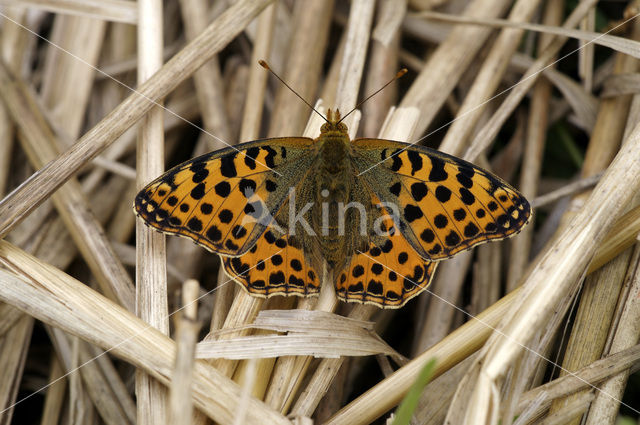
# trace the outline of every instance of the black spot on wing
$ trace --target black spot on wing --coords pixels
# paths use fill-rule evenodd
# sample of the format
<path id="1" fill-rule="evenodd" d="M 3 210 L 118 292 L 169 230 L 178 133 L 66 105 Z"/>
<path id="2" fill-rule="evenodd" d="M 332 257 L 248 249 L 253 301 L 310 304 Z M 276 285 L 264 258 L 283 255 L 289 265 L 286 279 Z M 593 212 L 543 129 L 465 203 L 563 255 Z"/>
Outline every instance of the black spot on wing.
<path id="1" fill-rule="evenodd" d="M 419 202 L 426 196 L 428 192 L 427 187 L 423 182 L 416 182 L 411 185 L 411 192 L 414 199 Z"/>
<path id="2" fill-rule="evenodd" d="M 362 282 L 358 282 L 358 283 L 350 285 L 347 289 L 348 292 L 360 293 L 363 292 L 364 289 L 363 284 Z"/>
<path id="3" fill-rule="evenodd" d="M 401 252 L 398 256 L 398 262 L 401 264 L 405 264 L 408 259 L 408 254 L 405 252 Z"/>
<path id="4" fill-rule="evenodd" d="M 265 184 L 265 188 L 266 188 L 268 192 L 272 192 L 276 190 L 277 189 L 277 185 L 274 181 L 270 180 L 266 180 Z"/>
<path id="5" fill-rule="evenodd" d="M 221 222 L 224 223 L 230 223 L 233 218 L 233 214 L 230 210 L 226 209 L 224 209 L 219 212 L 218 216 Z"/>
<path id="6" fill-rule="evenodd" d="M 240 247 L 234 243 L 229 239 L 227 239 L 225 243 L 225 247 L 230 250 L 233 251 L 237 250 Z"/>
<path id="7" fill-rule="evenodd" d="M 272 244 L 276 241 L 276 239 L 272 232 L 269 230 L 265 232 L 264 237 L 267 242 L 267 243 Z"/>
<path id="8" fill-rule="evenodd" d="M 460 208 L 453 211 L 453 216 L 455 220 L 459 222 L 460 221 L 464 220 L 466 216 L 466 211 L 464 208 Z"/>
<path id="9" fill-rule="evenodd" d="M 464 204 L 468 205 L 472 205 L 475 201 L 475 196 L 467 189 L 463 187 L 459 189 L 460 197 L 460 198 Z"/>
<path id="10" fill-rule="evenodd" d="M 261 148 L 268 152 L 267 153 L 265 157 L 265 165 L 270 168 L 274 168 L 275 166 L 275 157 L 278 153 L 274 149 L 268 146 Z"/>
<path id="11" fill-rule="evenodd" d="M 172 207 L 176 205 L 178 201 L 178 198 L 172 195 L 167 200 L 167 204 Z"/>
<path id="12" fill-rule="evenodd" d="M 393 164 L 392 162 L 391 169 L 392 171 L 397 172 L 402 166 L 402 159 L 397 154 L 393 154 L 395 155 L 392 157 Z"/>
<path id="13" fill-rule="evenodd" d="M 191 230 L 195 232 L 200 232 L 202 229 L 202 222 L 198 219 L 194 217 L 192 217 L 187 224 L 187 227 Z"/>
<path id="14" fill-rule="evenodd" d="M 290 262 L 291 267 L 296 271 L 300 271 L 302 270 L 302 266 L 301 262 L 297 259 L 292 259 Z"/>
<path id="15" fill-rule="evenodd" d="M 399 196 L 401 189 L 402 186 L 400 182 L 396 182 L 391 186 L 389 188 L 390 193 L 394 195 L 395 196 Z"/>
<path id="16" fill-rule="evenodd" d="M 471 222 L 467 224 L 464 229 L 464 233 L 465 237 L 470 238 L 471 238 L 477 235 L 479 231 L 478 227 L 472 222 Z"/>
<path id="17" fill-rule="evenodd" d="M 224 198 L 226 197 L 230 194 L 231 188 L 230 184 L 226 181 L 222 181 L 214 186 L 214 189 L 217 195 Z"/>
<path id="18" fill-rule="evenodd" d="M 445 170 L 445 162 L 441 159 L 432 155 L 430 158 L 432 167 L 429 176 L 429 181 L 436 182 L 443 181 L 448 178 L 448 174 Z"/>
<path id="19" fill-rule="evenodd" d="M 352 276 L 356 278 L 364 274 L 364 270 L 363 266 L 359 265 L 357 265 L 353 268 L 352 272 Z"/>
<path id="20" fill-rule="evenodd" d="M 252 170 L 256 169 L 256 162 L 255 160 L 259 154 L 260 148 L 256 147 L 253 147 L 246 150 L 244 161 L 246 166 Z"/>
<path id="21" fill-rule="evenodd" d="M 420 238 L 424 241 L 428 243 L 430 243 L 434 241 L 435 239 L 435 234 L 431 229 L 427 228 L 421 233 Z"/>
<path id="22" fill-rule="evenodd" d="M 199 183 L 191 190 L 190 195 L 193 199 L 198 200 L 200 200 L 203 196 L 204 198 L 205 190 L 205 184 L 203 183 Z"/>
<path id="23" fill-rule="evenodd" d="M 383 290 L 383 286 L 381 282 L 373 281 L 375 280 L 370 280 L 369 284 L 368 282 L 367 290 L 370 294 L 375 295 L 382 295 Z"/>
<path id="24" fill-rule="evenodd" d="M 442 185 L 438 185 L 438 186 L 435 191 L 435 195 L 439 202 L 443 203 L 447 202 L 451 198 L 451 194 L 452 194 L 451 190 L 446 187 Z"/>
<path id="25" fill-rule="evenodd" d="M 231 264 L 235 272 L 239 275 L 243 275 L 248 272 L 250 268 L 249 264 L 245 263 L 243 263 L 239 257 L 235 257 L 231 259 Z"/>
<path id="26" fill-rule="evenodd" d="M 448 223 L 448 220 L 446 216 L 442 214 L 437 214 L 434 219 L 434 223 L 436 227 L 441 229 L 446 227 Z"/>
<path id="27" fill-rule="evenodd" d="M 249 198 L 255 193 L 256 187 L 257 186 L 255 181 L 251 179 L 247 179 L 243 178 L 240 182 L 239 185 L 239 189 L 241 193 L 246 197 L 244 198 Z"/>
<path id="28" fill-rule="evenodd" d="M 412 175 L 415 175 L 416 172 L 421 170 L 423 166 L 423 162 L 422 157 L 418 152 L 410 150 L 407 150 L 407 155 L 412 167 Z"/>
<path id="29" fill-rule="evenodd" d="M 269 279 L 269 285 L 276 286 L 280 286 L 285 283 L 285 277 L 283 272 L 281 271 L 277 271 L 279 272 L 274 272 L 270 274 Z"/>
<path id="30" fill-rule="evenodd" d="M 442 250 L 442 248 L 440 244 L 435 244 L 427 253 L 431 255 L 435 255 L 439 254 Z"/>
<path id="31" fill-rule="evenodd" d="M 424 215 L 423 214 L 422 210 L 418 207 L 410 204 L 405 206 L 404 211 L 404 215 L 405 219 L 409 222 L 412 222 L 422 217 Z"/>
<path id="32" fill-rule="evenodd" d="M 220 167 L 221 174 L 225 177 L 231 178 L 237 176 L 237 172 L 234 161 L 236 156 L 236 152 L 234 152 L 224 156 L 220 158 L 221 162 Z"/>
<path id="33" fill-rule="evenodd" d="M 200 205 L 200 209 L 203 214 L 208 215 L 212 213 L 213 209 L 213 208 L 212 204 L 204 202 Z"/>
<path id="34" fill-rule="evenodd" d="M 393 247 L 393 244 L 391 240 L 389 239 L 387 239 L 384 244 L 380 247 L 382 251 L 382 252 L 386 253 L 390 252 Z"/>
<path id="35" fill-rule="evenodd" d="M 196 167 L 198 169 L 194 171 L 195 164 L 191 168 L 194 173 L 192 177 L 192 181 L 195 183 L 200 183 L 204 181 L 208 176 L 210 171 L 206 169 L 204 163 L 197 164 L 202 166 Z"/>
<path id="36" fill-rule="evenodd" d="M 459 183 L 463 186 L 468 189 L 472 187 L 473 183 L 472 179 L 460 171 L 456 176 L 457 179 Z"/>
<path id="37" fill-rule="evenodd" d="M 240 225 L 236 225 L 232 231 L 232 236 L 237 239 L 241 239 L 242 238 L 247 234 L 247 229 Z"/>
<path id="38" fill-rule="evenodd" d="M 455 246 L 459 244 L 461 240 L 459 235 L 454 231 L 451 231 L 445 238 L 445 243 L 449 246 Z"/>

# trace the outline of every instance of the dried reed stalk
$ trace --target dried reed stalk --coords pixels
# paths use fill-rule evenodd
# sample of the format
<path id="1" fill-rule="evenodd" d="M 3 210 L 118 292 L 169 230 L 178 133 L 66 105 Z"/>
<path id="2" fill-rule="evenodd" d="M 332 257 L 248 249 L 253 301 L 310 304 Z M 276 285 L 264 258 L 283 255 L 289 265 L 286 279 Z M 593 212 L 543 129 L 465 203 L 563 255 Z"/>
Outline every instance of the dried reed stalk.
<path id="1" fill-rule="evenodd" d="M 64 148 L 68 147 L 67 137 L 74 140 L 79 136 L 84 119 L 89 98 L 93 88 L 95 70 L 102 48 L 107 25 L 105 21 L 84 17 L 64 15 L 56 15 L 50 41 L 61 48 L 48 49 L 43 70 L 43 79 L 40 94 L 40 100 L 49 112 L 49 121 L 57 124 L 56 132 L 64 134 Z M 82 58 L 81 62 L 76 58 Z"/>
<path id="2" fill-rule="evenodd" d="M 40 261 L 6 242 L 0 241 L 0 258 L 4 266 L 14 271 L 0 270 L 0 278 L 4 284 L 0 286 L 0 297 L 3 301 L 8 302 L 44 322 L 80 337 L 111 352 L 143 370 L 165 385 L 169 384 L 175 358 L 175 343 L 166 336 L 123 309 L 59 270 Z M 224 423 L 229 423 L 233 420 L 240 397 L 240 388 L 204 362 L 196 361 L 194 370 L 193 395 L 195 404 L 212 419 Z M 289 423 L 284 417 L 257 400 L 250 398 L 247 423 L 263 423 L 267 421 L 284 424 Z"/>
<path id="3" fill-rule="evenodd" d="M 0 382 L 6 383 L 0 387 L 0 407 L 3 411 L 0 415 L 0 420 L 5 423 L 10 423 L 19 389 L 19 377 L 22 375 L 28 349 L 28 343 L 31 337 L 34 322 L 33 318 L 27 315 L 23 315 L 16 323 L 2 338 L 0 348 Z"/>
<path id="4" fill-rule="evenodd" d="M 463 151 L 469 137 L 485 108 L 487 100 L 493 95 L 500 82 L 509 62 L 510 58 L 517 48 L 523 33 L 523 30 L 505 28 L 500 33 L 497 38 L 492 44 L 491 50 L 481 67 L 456 117 L 464 119 L 455 119 L 441 144 L 440 149 L 446 152 L 459 153 Z M 508 19 L 515 22 L 528 21 L 536 10 L 540 2 L 536 0 L 518 0 L 512 8 Z"/>
<path id="5" fill-rule="evenodd" d="M 106 347 L 139 329 L 149 333 L 143 341 L 133 340 L 113 352 L 178 394 L 171 411 L 189 412 L 193 401 L 199 410 L 179 418 L 200 425 L 212 418 L 218 423 L 286 422 L 285 412 L 297 422 L 369 423 L 392 409 L 406 392 L 420 367 L 432 355 L 438 355 L 437 377 L 428 387 L 414 419 L 422 423 L 442 423 L 449 408 L 462 415 L 459 405 L 478 407 L 470 395 L 479 375 L 478 359 L 497 369 L 500 408 L 495 415 L 504 423 L 568 421 L 592 403 L 587 418 L 588 423 L 613 422 L 616 404 L 600 393 L 574 396 L 591 387 L 569 375 L 548 382 L 550 368 L 531 352 L 512 352 L 507 365 L 479 350 L 509 311 L 520 310 L 512 320 L 525 326 L 534 313 L 519 304 L 522 288 L 501 300 L 506 247 L 494 243 L 441 264 L 430 292 L 400 311 L 384 311 L 377 316 L 378 330 L 398 347 L 413 347 L 417 356 L 410 362 L 392 355 L 400 367 L 395 373 L 388 359 L 380 359 L 380 372 L 387 377 L 367 391 L 354 378 L 369 374 L 361 359 L 329 358 L 313 360 L 307 347 L 290 347 L 297 355 L 259 360 L 258 348 L 244 344 L 243 360 L 192 361 L 190 353 L 178 360 L 177 351 L 196 342 L 193 331 L 187 344 L 176 344 L 62 273 L 62 269 L 93 285 L 94 266 L 89 277 L 82 261 L 73 261 L 79 251 L 50 200 L 33 209 L 73 174 L 74 178 L 53 196 L 61 197 L 71 185 L 75 196 L 95 211 L 95 223 L 102 223 L 126 266 L 136 263 L 130 241 L 135 220 L 129 206 L 137 191 L 131 180 L 137 127 L 130 126 L 153 108 L 135 95 L 121 104 L 128 91 L 54 48 L 38 42 L 35 35 L 5 20 L 0 23 L 0 53 L 10 76 L 40 90 L 28 115 L 16 107 L 0 112 L 0 194 L 34 173 L 13 146 L 15 121 L 22 143 L 38 128 L 55 148 L 42 178 L 36 174 L 0 204 L 0 231 L 13 245 L 0 241 L 0 257 L 14 272 L 0 271 L 0 305 L 0 336 L 3 362 L 0 403 L 5 409 L 16 401 L 17 387 L 30 389 L 23 367 L 25 353 L 34 345 L 22 324 L 34 321 L 23 310 L 43 320 L 55 351 L 45 361 L 50 382 L 98 355 L 99 350 L 65 331 Z M 255 63 L 263 58 L 310 101 L 320 94 L 325 107 L 349 108 L 397 72 L 397 61 L 413 70 L 396 87 L 411 86 L 401 105 L 412 106 L 387 113 L 395 102 L 394 89 L 387 89 L 365 105 L 362 134 L 388 138 L 415 141 L 426 130 L 475 108 L 474 97 L 487 98 L 500 87 L 509 87 L 541 63 L 532 57 L 534 32 L 586 39 L 599 34 L 556 27 L 554 22 L 530 14 L 536 2 L 508 2 L 501 0 L 439 0 L 327 2 L 276 2 L 250 23 L 267 2 L 241 1 L 230 10 L 241 18 L 236 26 L 230 14 L 217 20 L 228 25 L 217 30 L 205 24 L 219 16 L 226 4 L 217 1 L 210 10 L 204 0 L 182 0 L 166 4 L 164 38 L 170 43 L 165 50 L 140 41 L 137 51 L 149 49 L 156 56 L 178 56 L 140 88 L 181 117 L 164 113 L 164 124 L 140 123 L 144 132 L 164 133 L 169 163 L 224 145 L 262 136 L 317 135 L 322 119 L 314 114 L 303 131 L 309 111 Z M 604 169 L 618 147 L 602 134 L 620 138 L 625 115 L 629 134 L 640 114 L 640 97 L 628 109 L 612 107 L 638 88 L 634 74 L 612 75 L 615 62 L 598 60 L 592 73 L 589 52 L 580 66 L 584 82 L 549 68 L 535 85 L 521 90 L 495 113 L 493 104 L 481 106 L 480 125 L 462 118 L 447 135 L 443 150 L 459 153 L 477 127 L 476 143 L 491 132 L 514 132 L 504 147 L 498 142 L 490 162 L 478 148 L 475 162 L 512 182 L 520 171 L 521 188 L 531 200 L 538 191 L 549 191 L 553 197 L 574 195 L 601 180 L 597 178 L 550 179 L 541 151 L 547 125 L 560 125 L 592 137 L 584 170 Z M 597 325 L 599 338 L 576 373 L 593 385 L 608 379 L 608 392 L 620 400 L 629 374 L 637 370 L 637 316 L 636 285 L 638 252 L 628 251 L 640 231 L 640 207 L 630 202 L 628 214 L 606 223 L 593 247 L 576 249 L 569 273 L 586 268 L 593 290 L 582 296 L 581 312 L 592 302 L 612 320 L 577 320 L 572 339 Z M 181 282 L 190 277 L 202 278 L 203 291 L 218 285 L 212 314 L 210 294 L 201 300 L 201 316 L 228 351 L 248 340 L 269 342 L 259 348 L 281 355 L 288 346 L 275 344 L 296 340 L 272 334 L 290 329 L 260 325 L 258 330 L 249 327 L 263 309 L 338 310 L 352 318 L 368 319 L 380 310 L 372 306 L 337 304 L 330 271 L 325 272 L 320 298 L 306 299 L 277 297 L 265 301 L 251 298 L 222 271 L 201 248 L 182 238 L 168 239 L 167 284 L 154 308 L 166 325 L 166 305 L 177 308 Z M 124 2 L 26 1 L 0 12 L 105 70 L 118 73 L 118 79 L 132 86 L 137 64 L 135 34 L 151 16 Z M 74 422 L 135 423 L 137 406 L 144 421 L 156 421 L 141 409 L 165 409 L 160 400 L 135 404 L 124 381 L 131 373 L 117 373 L 110 357 L 104 355 L 64 378 L 46 397 L 42 423 L 58 423 L 63 416 Z M 576 291 L 566 280 L 552 310 L 537 329 L 527 328 L 528 348 L 551 359 L 564 352 L 553 344 Z M 570 202 L 563 200 L 540 223 L 532 251 L 563 234 L 556 221 Z M 526 270 L 530 240 L 520 235 L 510 253 L 511 285 L 516 285 Z M 445 2 L 432 17 L 458 23 L 454 26 L 405 15 L 407 6 L 423 10 Z M 602 37 L 604 45 L 636 55 L 634 44 L 619 30 L 614 37 Z M 586 0 L 573 11 L 574 24 L 592 21 L 594 0 Z M 464 314 L 436 297 L 442 297 L 485 320 L 470 320 L 448 335 L 466 320 Z M 182 118 L 204 123 L 196 143 Z M 575 394 L 568 406 L 548 414 L 550 404 Z M 86 128 L 90 132 L 65 155 L 58 154 Z M 327 318 L 314 342 L 319 343 L 334 325 Z M 547 2 L 547 13 L 558 12 L 567 2 Z M 621 287 L 617 293 L 601 294 L 595 287 Z M 349 123 L 350 135 L 355 138 L 359 116 Z M 519 33 L 532 31 L 515 52 Z M 589 92 L 604 86 L 605 101 Z M 532 103 L 519 105 L 523 95 L 532 95 Z M 498 19 L 514 3 L 509 20 Z M 518 106 L 512 125 L 502 125 Z M 326 345 L 323 354 L 343 353 Z M 10 408 L 0 419 L 4 424 L 14 411 Z M 504 349 L 494 334 L 491 347 Z M 347 397 L 362 395 L 342 409 Z M 595 284 L 597 276 L 607 276 L 610 281 Z M 148 170 L 147 181 L 162 171 Z M 178 362 L 181 372 L 169 383 Z M 458 416 L 450 414 L 448 420 L 459 424 Z M 17 247 L 39 258 L 25 257 Z M 494 144 L 491 136 L 480 148 Z M 193 391 L 187 390 L 191 370 Z M 233 40 L 217 59 L 216 54 Z"/>
<path id="6" fill-rule="evenodd" d="M 113 142 L 149 110 L 177 86 L 182 81 L 188 77 L 230 41 L 268 4 L 270 0 L 240 0 L 234 4 L 194 40 L 179 52 L 156 73 L 98 124 L 75 143 L 71 149 L 46 165 L 21 186 L 19 190 L 14 191 L 0 202 L 0 236 L 4 236 L 14 226 L 84 165 Z"/>
<path id="7" fill-rule="evenodd" d="M 199 291 L 199 282 L 194 280 L 188 280 L 183 284 L 182 299 L 183 310 L 176 315 L 176 341 L 177 349 L 174 369 L 171 384 L 167 418 L 167 425 L 190 425 L 193 412 L 191 389 L 193 377 L 194 354 L 200 326 L 197 321 L 197 306 Z"/>
<path id="8" fill-rule="evenodd" d="M 566 37 L 555 37 L 539 56 L 518 83 L 513 88 L 489 122 L 483 126 L 472 142 L 470 146 L 464 155 L 465 158 L 473 160 L 490 145 L 491 141 L 495 138 L 499 129 L 507 118 L 523 97 L 531 88 L 544 68 L 546 68 L 566 41 Z M 576 26 L 579 22 L 595 4 L 598 0 L 586 0 L 577 6 L 565 21 L 562 27 L 569 28 Z"/>
<path id="9" fill-rule="evenodd" d="M 527 141 L 524 154 L 519 188 L 522 194 L 529 199 L 533 199 L 538 193 L 538 183 L 541 171 L 548 119 L 548 110 L 551 97 L 551 84 L 545 80 L 539 80 L 533 89 L 530 114 L 527 129 Z M 523 274 L 529 259 L 534 225 L 524 228 L 518 237 L 509 242 L 512 249 L 507 279 L 507 290 L 513 290 Z M 562 4 L 558 2 L 548 2 L 545 7 L 544 18 L 544 24 L 557 26 L 561 22 Z M 551 36 L 544 34 L 540 37 L 538 50 L 543 51 L 551 41 Z"/>
<path id="10" fill-rule="evenodd" d="M 91 211 L 78 182 L 74 178 L 53 195 L 53 201 L 80 251 L 95 275 L 104 293 L 110 298 L 116 300 L 133 312 L 133 284 L 128 274 L 115 255 L 104 235 L 103 230 Z M 8 73 L 7 69 L 0 64 L 0 84 L 3 88 L 2 97 L 15 122 L 21 131 L 23 147 L 34 167 L 39 168 L 56 157 L 62 146 L 47 124 L 33 96 L 22 82 Z"/>
<path id="11" fill-rule="evenodd" d="M 310 99 L 314 97 L 320 75 L 322 60 L 328 40 L 330 19 L 332 15 L 334 0 L 319 2 L 312 0 L 300 0 L 295 3 L 292 20 L 293 27 L 291 36 L 287 62 L 283 70 L 275 69 L 287 83 L 296 90 L 304 99 Z M 286 136 L 295 136 L 301 134 L 308 116 L 308 110 L 300 105 L 300 101 L 287 87 L 279 86 L 276 96 L 268 134 L 269 137 Z"/>
<path id="12" fill-rule="evenodd" d="M 61 414 L 62 407 L 67 387 L 67 383 L 63 376 L 63 371 L 59 362 L 55 356 L 52 356 L 48 382 L 49 382 L 49 386 L 47 390 L 41 423 L 43 425 L 54 425 L 59 423 Z"/>
<path id="13" fill-rule="evenodd" d="M 575 370 L 601 357 L 618 300 L 631 254 L 630 250 L 627 250 L 585 280 L 574 324 L 565 353 L 562 374 Z M 613 157 L 623 137 L 625 123 L 618 118 L 628 115 L 632 97 L 628 95 L 603 100 L 585 159 L 582 175 L 585 177 L 603 170 L 608 164 L 608 160 Z M 633 72 L 638 68 L 638 61 L 625 55 L 617 54 L 613 73 L 621 74 Z M 551 408 L 552 413 L 563 409 L 564 404 L 583 395 L 577 394 L 566 399 L 556 401 Z M 635 24 L 633 28 L 632 38 L 637 38 L 640 34 L 640 25 Z M 585 195 L 578 195 L 572 202 L 580 206 L 584 201 Z M 570 422 L 575 425 L 581 421 L 579 417 Z M 598 321 L 593 321 L 592 317 L 599 317 Z M 601 291 L 604 286 L 607 291 Z"/>
<path id="14" fill-rule="evenodd" d="M 137 24 L 138 20 L 138 9 L 135 4 L 124 0 L 1 0 L 0 4 L 12 6 L 29 7 L 55 13 L 83 16 L 101 19 L 99 20 L 118 22 L 132 24 Z"/>
<path id="15" fill-rule="evenodd" d="M 144 321 L 166 335 L 169 335 L 165 236 L 138 220 L 136 226 L 136 313 Z M 141 86 L 162 67 L 163 29 L 163 11 L 162 0 L 140 0 L 138 4 L 139 12 L 139 19 L 137 27 L 138 47 L 137 83 Z M 136 189 L 140 190 L 164 170 L 164 133 L 162 103 L 159 103 L 140 120 L 136 150 Z M 137 403 L 137 423 L 141 425 L 167 423 L 167 392 L 163 384 L 138 369 L 135 384 Z"/>
<path id="16" fill-rule="evenodd" d="M 627 141 L 580 212 L 528 275 L 518 302 L 514 304 L 500 326 L 501 333 L 492 336 L 483 350 L 482 363 L 473 368 L 466 385 L 473 389 L 471 403 L 465 400 L 466 409 L 460 404 L 462 400 L 455 401 L 451 406 L 466 412 L 466 420 L 484 423 L 497 413 L 488 406 L 500 401 L 491 396 L 499 378 L 504 376 L 505 370 L 513 361 L 530 340 L 535 330 L 539 329 L 561 297 L 572 289 L 586 269 L 595 251 L 595 245 L 611 227 L 616 217 L 626 205 L 636 190 L 640 189 L 640 180 L 633 178 L 635 167 L 640 166 L 640 125 L 637 125 Z M 615 190 L 622 184 L 626 185 L 625 190 Z"/>
<path id="17" fill-rule="evenodd" d="M 613 356 L 631 350 L 631 346 L 639 340 L 640 330 L 638 325 L 640 321 L 640 305 L 638 301 L 640 288 L 640 271 L 638 267 L 640 250 L 636 244 L 625 281 L 630 284 L 629 290 L 622 293 L 617 311 L 618 320 L 610 330 L 607 351 Z M 601 391 L 596 394 L 595 399 L 588 413 L 586 423 L 590 425 L 613 422 L 617 416 L 619 404 L 612 402 L 611 398 L 622 399 L 627 380 L 631 372 L 630 368 L 625 368 L 618 374 L 611 377 L 599 387 Z"/>
<path id="18" fill-rule="evenodd" d="M 254 140 L 259 137 L 267 80 L 269 73 L 259 67 L 255 66 L 259 61 L 269 57 L 273 37 L 276 14 L 276 5 L 271 4 L 262 12 L 258 18 L 258 27 L 255 38 L 251 59 L 250 73 L 244 110 L 239 140 L 244 141 Z"/>
<path id="19" fill-rule="evenodd" d="M 485 28 L 468 26 L 457 26 L 438 47 L 429 58 L 409 90 L 400 103 L 399 107 L 419 107 L 421 119 L 416 130 L 416 134 L 422 134 L 430 124 L 451 91 L 459 81 L 462 74 L 468 67 L 477 53 L 491 33 L 491 30 Z M 466 8 L 463 14 L 471 17 L 480 18 L 501 16 L 504 11 L 510 6 L 509 2 L 502 0 L 473 0 Z M 457 152 L 444 151 L 453 154 Z"/>

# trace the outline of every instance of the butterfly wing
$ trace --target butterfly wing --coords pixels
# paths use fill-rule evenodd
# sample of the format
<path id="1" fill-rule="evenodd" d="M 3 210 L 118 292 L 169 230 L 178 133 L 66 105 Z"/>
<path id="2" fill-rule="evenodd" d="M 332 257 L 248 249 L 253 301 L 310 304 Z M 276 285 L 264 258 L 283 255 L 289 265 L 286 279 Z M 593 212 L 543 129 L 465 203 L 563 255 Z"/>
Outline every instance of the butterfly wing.
<path id="1" fill-rule="evenodd" d="M 294 237 L 290 236 L 288 231 L 284 231 L 278 224 L 284 221 L 282 212 L 288 208 L 288 202 L 285 202 L 275 220 L 247 253 L 237 257 L 222 257 L 223 265 L 227 274 L 240 283 L 248 293 L 261 297 L 269 297 L 275 295 L 282 295 L 313 296 L 318 294 L 320 286 L 319 275 L 306 258 L 298 240 Z"/>
<path id="2" fill-rule="evenodd" d="M 136 214 L 152 227 L 165 233 L 188 237 L 198 244 L 214 252 L 224 255 L 239 255 L 248 251 L 263 233 L 288 195 L 289 187 L 295 186 L 312 163 L 314 140 L 307 138 L 278 138 L 249 142 L 203 155 L 172 168 L 142 189 L 135 198 L 134 207 Z"/>
<path id="3" fill-rule="evenodd" d="M 384 201 L 397 205 L 400 231 L 407 240 L 422 257 L 434 261 L 450 257 L 459 252 L 486 241 L 503 239 L 519 232 L 531 216 L 530 206 L 526 199 L 507 183 L 491 173 L 463 160 L 425 147 L 380 139 L 358 139 L 353 141 L 354 155 L 354 164 L 375 193 Z"/>
<path id="4" fill-rule="evenodd" d="M 400 308 L 410 299 L 422 292 L 429 284 L 438 262 L 426 261 L 418 255 L 416 251 L 397 229 L 396 222 L 393 213 L 383 208 L 383 220 L 380 228 L 384 230 L 385 236 L 370 240 L 367 252 L 359 252 L 351 257 L 343 270 L 336 274 L 335 279 L 336 292 L 339 299 L 348 302 L 355 302 L 375 305 L 382 308 Z M 376 205 L 381 201 L 374 195 L 374 199 L 372 203 Z"/>

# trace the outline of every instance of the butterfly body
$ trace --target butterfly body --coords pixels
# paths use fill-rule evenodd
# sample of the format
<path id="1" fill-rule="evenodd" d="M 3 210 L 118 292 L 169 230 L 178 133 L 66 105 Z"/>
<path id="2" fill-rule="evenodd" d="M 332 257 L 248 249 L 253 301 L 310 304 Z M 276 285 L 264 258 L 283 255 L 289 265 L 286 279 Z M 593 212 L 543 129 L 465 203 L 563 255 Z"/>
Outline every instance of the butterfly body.
<path id="1" fill-rule="evenodd" d="M 321 256 L 312 259 L 316 267 L 321 267 L 321 260 L 326 260 L 331 269 L 341 268 L 349 257 L 354 254 L 357 248 L 366 249 L 362 234 L 346 230 L 360 228 L 360 220 L 366 221 L 366 217 L 351 209 L 344 208 L 351 204 L 367 206 L 369 200 L 362 197 L 357 178 L 357 171 L 353 166 L 353 150 L 346 125 L 340 122 L 339 110 L 333 114 L 329 110 L 328 117 L 329 122 L 322 126 L 320 136 L 314 140 L 317 147 L 317 157 L 314 162 L 316 168 L 308 184 L 312 189 L 312 196 L 303 199 L 302 205 L 311 205 L 309 218 L 313 233 L 308 252 L 313 252 L 312 245 L 316 245 Z"/>
<path id="2" fill-rule="evenodd" d="M 134 210 L 147 224 L 163 232 L 185 236 L 208 249 L 222 255 L 225 270 L 250 293 L 258 296 L 285 295 L 309 296 L 318 294 L 323 261 L 332 269 L 337 294 L 340 299 L 393 308 L 400 307 L 427 286 L 438 261 L 483 242 L 501 239 L 517 233 L 528 221 L 531 214 L 527 201 L 514 189 L 494 175 L 460 159 L 424 147 L 380 139 L 351 139 L 338 111 L 329 111 L 318 138 L 280 138 L 255 141 L 207 154 L 175 167 L 148 185 L 136 197 Z"/>

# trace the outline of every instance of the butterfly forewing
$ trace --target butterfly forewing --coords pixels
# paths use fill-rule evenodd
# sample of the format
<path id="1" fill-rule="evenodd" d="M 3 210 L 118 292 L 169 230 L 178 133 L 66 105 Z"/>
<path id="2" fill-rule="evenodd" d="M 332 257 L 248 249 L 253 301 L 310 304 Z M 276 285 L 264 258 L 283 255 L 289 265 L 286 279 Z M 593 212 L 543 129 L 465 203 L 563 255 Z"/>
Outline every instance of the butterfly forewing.
<path id="1" fill-rule="evenodd" d="M 214 252 L 225 255 L 240 255 L 252 248 L 288 195 L 289 188 L 298 183 L 314 158 L 308 152 L 313 149 L 313 140 L 306 138 L 279 138 L 246 143 L 207 154 L 176 166 L 145 187 L 136 197 L 134 207 L 137 214 L 149 225 L 163 232 L 185 236 Z"/>
<path id="2" fill-rule="evenodd" d="M 530 207 L 526 199 L 508 184 L 490 173 L 468 162 L 425 147 L 378 139 L 358 139 L 353 142 L 356 168 L 364 172 L 360 177 L 366 180 L 382 201 L 397 204 L 400 231 L 415 250 L 425 259 L 434 260 L 444 259 L 482 242 L 506 238 L 516 233 L 527 223 L 531 214 Z"/>

